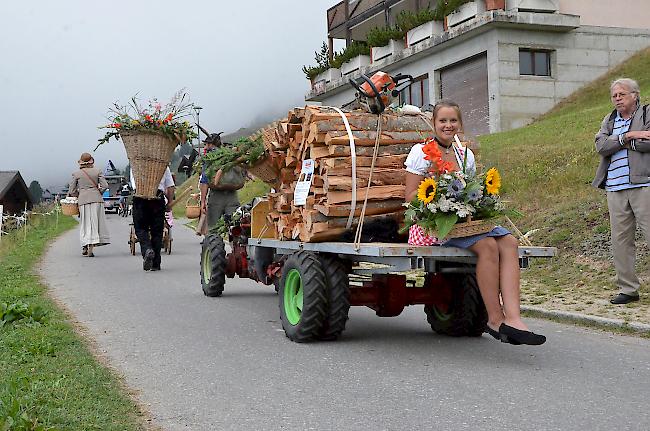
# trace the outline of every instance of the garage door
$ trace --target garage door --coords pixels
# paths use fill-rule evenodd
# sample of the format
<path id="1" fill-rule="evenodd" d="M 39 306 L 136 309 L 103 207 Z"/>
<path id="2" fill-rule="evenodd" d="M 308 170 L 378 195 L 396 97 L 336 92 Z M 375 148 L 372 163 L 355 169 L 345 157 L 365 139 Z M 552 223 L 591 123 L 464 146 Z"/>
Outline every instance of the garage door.
<path id="1" fill-rule="evenodd" d="M 485 53 L 444 69 L 440 70 L 440 96 L 445 99 L 450 99 L 459 104 L 463 116 L 464 130 L 467 137 L 471 139 L 478 135 L 489 133 L 489 120 L 487 66 L 487 57 Z"/>

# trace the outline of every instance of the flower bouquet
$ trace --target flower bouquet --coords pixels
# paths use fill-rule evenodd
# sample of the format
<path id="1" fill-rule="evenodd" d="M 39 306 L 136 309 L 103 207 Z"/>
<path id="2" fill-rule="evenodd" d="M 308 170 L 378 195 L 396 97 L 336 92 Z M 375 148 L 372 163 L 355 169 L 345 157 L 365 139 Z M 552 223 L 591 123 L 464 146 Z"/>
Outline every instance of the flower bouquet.
<path id="1" fill-rule="evenodd" d="M 142 107 L 134 96 L 128 105 L 122 106 L 115 103 L 108 116 L 109 124 L 101 127 L 108 130 L 95 149 L 113 138 L 119 139 L 123 141 L 134 176 L 136 187 L 135 196 L 150 199 L 155 198 L 159 183 L 177 145 L 188 141 L 197 136 L 189 122 L 182 119 L 190 115 L 191 103 L 187 102 L 187 95 L 181 91 L 175 94 L 169 103 L 163 106 L 155 99 L 151 100 L 147 107 Z"/>
<path id="2" fill-rule="evenodd" d="M 463 165 L 461 171 L 452 171 L 452 164 L 445 162 L 435 141 L 431 140 L 426 142 L 424 147 L 425 159 L 431 162 L 430 177 L 424 179 L 419 185 L 416 197 L 410 203 L 404 204 L 407 208 L 405 215 L 405 230 L 416 224 L 428 234 L 442 240 L 446 238 L 463 237 L 488 232 L 495 227 L 495 219 L 500 216 L 510 214 L 519 214 L 515 211 L 506 209 L 500 198 L 501 177 L 497 169 L 493 167 L 484 173 L 466 172 L 467 156 L 463 149 Z"/>

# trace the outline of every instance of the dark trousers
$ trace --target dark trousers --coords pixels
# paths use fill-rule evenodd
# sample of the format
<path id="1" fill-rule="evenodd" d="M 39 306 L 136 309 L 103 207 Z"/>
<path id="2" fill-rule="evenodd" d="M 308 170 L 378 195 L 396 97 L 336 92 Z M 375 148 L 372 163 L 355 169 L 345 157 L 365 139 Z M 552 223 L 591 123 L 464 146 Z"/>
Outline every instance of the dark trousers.
<path id="1" fill-rule="evenodd" d="M 136 235 L 140 244 L 141 252 L 143 258 L 147 249 L 152 249 L 154 253 L 153 267 L 159 267 L 161 262 L 161 252 L 163 236 L 165 209 L 165 204 L 163 198 L 153 199 L 145 199 L 134 196 L 133 203 L 133 222 Z"/>

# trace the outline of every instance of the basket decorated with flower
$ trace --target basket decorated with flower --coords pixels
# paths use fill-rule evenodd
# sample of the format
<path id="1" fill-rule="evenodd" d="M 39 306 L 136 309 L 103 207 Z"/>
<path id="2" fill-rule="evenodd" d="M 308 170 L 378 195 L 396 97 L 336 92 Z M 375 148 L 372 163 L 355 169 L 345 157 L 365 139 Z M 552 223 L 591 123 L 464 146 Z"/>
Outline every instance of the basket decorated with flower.
<path id="1" fill-rule="evenodd" d="M 112 138 L 121 139 L 125 147 L 134 177 L 136 188 L 135 196 L 148 199 L 152 199 L 156 197 L 158 186 L 177 146 L 197 136 L 189 122 L 183 119 L 189 116 L 192 104 L 187 101 L 187 95 L 180 90 L 164 107 L 156 99 L 150 100 L 147 107 L 142 107 L 134 96 L 126 107 L 115 103 L 109 112 L 109 124 L 101 127 L 108 130 L 95 149 Z"/>
<path id="2" fill-rule="evenodd" d="M 426 142 L 423 148 L 425 159 L 430 161 L 430 175 L 419 184 L 416 197 L 406 205 L 405 220 L 405 230 L 415 226 L 419 227 L 418 231 L 429 238 L 434 237 L 428 244 L 450 238 L 465 237 L 489 232 L 495 227 L 500 216 L 519 214 L 515 211 L 506 209 L 499 195 L 501 184 L 501 177 L 498 170 L 493 167 L 483 173 L 467 172 L 467 153 L 462 148 L 463 164 L 461 171 L 453 171 L 453 164 L 443 161 L 441 152 L 433 139 Z"/>

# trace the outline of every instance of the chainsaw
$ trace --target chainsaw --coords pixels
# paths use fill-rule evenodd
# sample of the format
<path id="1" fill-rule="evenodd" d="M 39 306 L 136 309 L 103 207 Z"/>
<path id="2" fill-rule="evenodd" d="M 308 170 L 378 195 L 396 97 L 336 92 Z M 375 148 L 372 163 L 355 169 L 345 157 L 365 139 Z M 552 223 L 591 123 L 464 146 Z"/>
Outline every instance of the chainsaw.
<path id="1" fill-rule="evenodd" d="M 400 91 L 407 87 L 412 82 L 413 78 L 411 75 L 405 75 L 399 74 L 392 76 L 382 71 L 378 71 L 370 77 L 363 74 L 355 80 L 351 78 L 349 82 L 357 91 L 355 96 L 358 104 L 371 113 L 376 114 L 382 113 L 395 97 L 398 97 Z"/>

